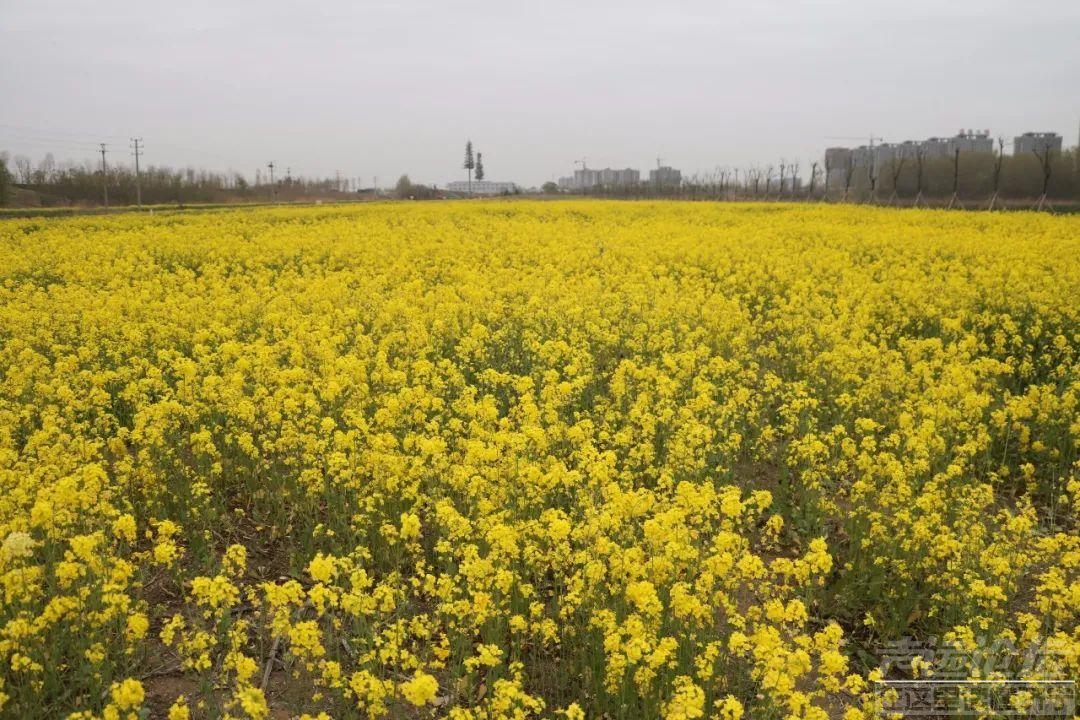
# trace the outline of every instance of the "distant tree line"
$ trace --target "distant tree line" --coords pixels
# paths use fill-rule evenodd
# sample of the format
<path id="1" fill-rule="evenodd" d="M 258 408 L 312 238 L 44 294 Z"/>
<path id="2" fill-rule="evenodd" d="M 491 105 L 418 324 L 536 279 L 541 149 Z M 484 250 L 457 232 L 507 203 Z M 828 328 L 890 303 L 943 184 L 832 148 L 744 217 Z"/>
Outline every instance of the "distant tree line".
<path id="1" fill-rule="evenodd" d="M 107 184 L 109 205 L 127 205 L 136 203 L 136 178 L 134 168 L 122 165 L 108 166 L 104 178 L 99 164 L 89 161 L 82 163 L 57 163 L 50 152 L 36 166 L 25 156 L 8 157 L 0 153 L 0 204 L 38 204 L 48 206 L 101 205 Z M 164 166 L 149 166 L 141 169 L 140 178 L 142 202 L 148 204 L 247 202 L 341 197 L 345 195 L 345 186 L 339 178 L 276 177 L 273 185 L 257 181 L 254 185 L 238 172 L 218 172 L 192 168 L 176 169 Z"/>
<path id="2" fill-rule="evenodd" d="M 599 186 L 582 190 L 578 194 L 624 198 L 820 200 L 906 204 L 1020 204 L 1045 196 L 1048 202 L 1080 203 L 1080 148 L 1048 156 L 1003 154 L 1000 147 L 996 153 L 965 153 L 950 157 L 896 156 L 883 165 L 853 165 L 825 168 L 823 162 L 802 163 L 782 160 L 775 164 L 737 168 L 725 167 L 685 177 L 680 184 L 637 183 L 633 185 Z M 25 156 L 10 157 L 0 152 L 0 205 L 31 204 L 54 206 L 102 204 L 105 184 L 111 205 L 135 204 L 137 184 L 133 167 L 110 165 L 104 178 L 97 163 L 57 163 L 50 152 L 36 166 Z M 278 201 L 345 197 L 347 185 L 337 178 L 278 177 L 271 186 L 258 172 L 252 184 L 240 173 L 148 166 L 139 174 L 144 204 L 168 204 Z M 394 193 L 401 198 L 427 199 L 439 195 L 433 187 L 413 184 L 405 174 L 398 182 Z M 467 149 L 466 169 L 482 172 L 480 155 L 472 156 L 471 142 Z M 544 183 L 544 193 L 558 192 L 554 183 Z"/>
<path id="3" fill-rule="evenodd" d="M 9 188 L 11 179 L 7 164 L 7 157 L 0 153 L 0 207 L 7 205 L 9 201 Z"/>
<path id="4" fill-rule="evenodd" d="M 439 192 L 435 187 L 431 186 L 413 183 L 407 174 L 400 176 L 395 186 L 395 195 L 400 199 L 434 199 L 439 197 Z"/>

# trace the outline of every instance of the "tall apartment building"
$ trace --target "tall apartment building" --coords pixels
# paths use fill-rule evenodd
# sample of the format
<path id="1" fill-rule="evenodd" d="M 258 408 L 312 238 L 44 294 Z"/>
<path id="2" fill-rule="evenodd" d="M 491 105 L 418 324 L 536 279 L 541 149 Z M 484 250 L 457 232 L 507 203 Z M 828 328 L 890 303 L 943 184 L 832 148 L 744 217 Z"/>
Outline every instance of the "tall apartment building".
<path id="1" fill-rule="evenodd" d="M 994 143 L 988 131 L 962 130 L 957 135 L 949 137 L 933 137 L 920 141 L 908 140 L 901 143 L 884 143 L 874 146 L 861 146 L 854 148 L 829 147 L 825 154 L 825 166 L 831 171 L 845 169 L 850 165 L 856 168 L 883 168 L 899 158 L 914 159 L 920 152 L 925 158 L 954 156 L 958 149 L 961 153 L 976 152 L 993 153 Z"/>
<path id="2" fill-rule="evenodd" d="M 572 176 L 559 177 L 558 186 L 564 190 L 580 190 L 601 187 L 625 187 L 637 185 L 640 181 L 640 171 L 631 168 L 619 169 L 606 168 L 602 169 L 592 169 L 584 168 L 579 170 L 575 170 Z"/>
<path id="3" fill-rule="evenodd" d="M 918 154 L 920 148 L 924 143 L 909 140 L 899 143 L 881 143 L 873 148 L 873 152 L 868 154 L 873 160 L 875 168 L 882 169 L 893 165 L 893 163 L 906 162 L 915 158 Z"/>
<path id="4" fill-rule="evenodd" d="M 667 166 L 663 166 L 649 171 L 649 180 L 650 184 L 667 187 L 677 186 L 681 185 L 681 171 Z"/>
<path id="5" fill-rule="evenodd" d="M 973 152 L 993 153 L 994 142 L 987 130 L 982 131 L 962 130 L 956 136 L 948 137 L 934 137 L 919 143 L 919 147 L 925 157 L 946 157 L 954 155 L 958 150 L 962 153 Z"/>
<path id="6" fill-rule="evenodd" d="M 945 157 L 952 154 L 950 139 L 942 137 L 933 137 L 921 142 L 919 146 L 922 153 L 926 158 L 937 157 Z"/>
<path id="7" fill-rule="evenodd" d="M 852 166 L 855 168 L 864 168 L 873 166 L 875 157 L 875 149 L 870 146 L 863 145 L 853 149 L 851 154 Z"/>
<path id="8" fill-rule="evenodd" d="M 1062 150 L 1062 137 L 1056 133 L 1050 132 L 1027 132 L 1014 138 L 1013 151 L 1014 156 L 1025 155 L 1034 153 L 1041 156 L 1048 152 L 1052 154 L 1060 154 Z"/>
<path id="9" fill-rule="evenodd" d="M 640 171 L 631 168 L 619 169 L 612 169 L 608 168 L 601 171 L 600 184 L 607 187 L 619 187 L 637 185 L 640 181 Z"/>
<path id="10" fill-rule="evenodd" d="M 953 151 L 959 150 L 962 153 L 968 152 L 989 153 L 993 152 L 994 141 L 990 136 L 990 130 L 984 130 L 980 131 L 968 129 L 966 132 L 962 130 L 953 138 Z"/>
<path id="11" fill-rule="evenodd" d="M 852 161 L 852 149 L 844 147 L 832 147 L 825 150 L 825 166 L 829 171 L 846 169 Z"/>

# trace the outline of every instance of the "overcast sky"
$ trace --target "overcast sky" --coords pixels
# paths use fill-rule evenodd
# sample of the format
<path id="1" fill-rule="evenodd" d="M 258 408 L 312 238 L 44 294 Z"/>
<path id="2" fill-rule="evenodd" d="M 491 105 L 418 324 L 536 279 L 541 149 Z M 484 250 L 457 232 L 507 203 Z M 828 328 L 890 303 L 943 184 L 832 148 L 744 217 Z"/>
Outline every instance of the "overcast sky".
<path id="1" fill-rule="evenodd" d="M 1067 147 L 1076 144 L 1080 119 L 1080 0 L 953 0 L 796 2 L 772 0 L 573 0 L 443 0 L 325 0 L 313 3 L 210 1 L 206 0 L 57 2 L 53 0 L 0 0 L 0 149 L 38 159 L 50 149 L 58 159 L 91 159 L 97 142 L 108 142 L 112 160 L 129 162 L 127 137 L 143 137 L 147 163 L 239 170 L 250 177 L 269 161 L 296 174 L 359 177 L 388 186 L 404 171 L 415 181 L 439 184 L 462 178 L 463 144 L 470 137 L 483 154 L 488 178 L 533 185 L 572 172 L 574 160 L 586 158 L 590 167 L 654 167 L 657 157 L 687 173 L 795 158 L 806 165 L 828 145 L 860 143 L 829 137 L 878 135 L 892 141 L 955 133 L 960 127 L 989 128 L 994 135 L 1046 129 L 1062 133 Z"/>

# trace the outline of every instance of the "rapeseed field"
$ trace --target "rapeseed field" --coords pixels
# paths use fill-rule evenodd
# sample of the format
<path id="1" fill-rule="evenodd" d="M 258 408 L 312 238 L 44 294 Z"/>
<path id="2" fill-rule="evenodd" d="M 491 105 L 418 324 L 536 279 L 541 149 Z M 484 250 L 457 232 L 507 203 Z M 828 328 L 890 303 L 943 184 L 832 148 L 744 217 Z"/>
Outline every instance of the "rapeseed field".
<path id="1" fill-rule="evenodd" d="M 564 718 L 870 719 L 881 709 L 882 648 L 907 636 L 970 652 L 990 637 L 1047 654 L 1039 678 L 1080 677 L 1080 218 L 829 206 L 584 202 L 394 204 L 0 221 L 0 716 L 21 718 Z M 941 672 L 932 662 L 914 663 L 912 677 Z"/>

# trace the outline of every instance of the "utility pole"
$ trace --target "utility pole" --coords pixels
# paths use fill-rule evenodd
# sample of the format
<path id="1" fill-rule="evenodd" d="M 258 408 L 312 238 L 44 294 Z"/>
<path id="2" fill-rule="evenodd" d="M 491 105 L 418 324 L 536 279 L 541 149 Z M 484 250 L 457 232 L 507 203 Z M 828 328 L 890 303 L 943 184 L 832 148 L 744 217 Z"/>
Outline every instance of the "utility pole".
<path id="1" fill-rule="evenodd" d="M 272 161 L 268 163 L 268 167 L 270 174 L 271 196 L 272 201 L 276 201 L 276 189 L 274 185 L 274 164 Z"/>
<path id="2" fill-rule="evenodd" d="M 141 211 L 141 183 L 139 159 L 141 151 L 145 149 L 140 147 L 141 138 L 132 138 L 133 148 L 133 153 L 135 160 L 136 184 L 137 206 Z"/>
<path id="3" fill-rule="evenodd" d="M 102 171 L 103 187 L 104 207 L 108 208 L 107 176 L 106 157 L 106 143 L 100 143 L 100 150 L 102 158 Z"/>

